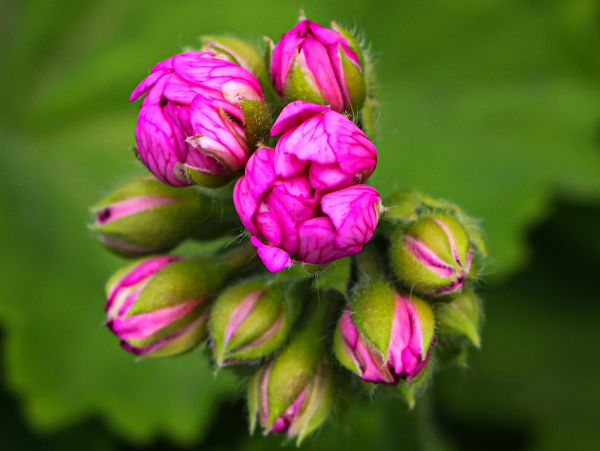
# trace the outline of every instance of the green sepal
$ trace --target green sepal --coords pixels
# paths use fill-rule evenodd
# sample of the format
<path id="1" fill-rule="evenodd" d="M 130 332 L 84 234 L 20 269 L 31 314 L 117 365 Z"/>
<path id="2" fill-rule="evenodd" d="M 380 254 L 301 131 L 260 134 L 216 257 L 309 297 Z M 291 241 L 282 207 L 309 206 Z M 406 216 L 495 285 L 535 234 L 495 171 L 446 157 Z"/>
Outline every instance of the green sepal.
<path id="1" fill-rule="evenodd" d="M 208 188 L 218 188 L 222 187 L 226 185 L 233 180 L 239 175 L 235 174 L 214 174 L 200 171 L 188 165 L 184 165 L 184 169 L 187 175 L 191 181 L 200 186 Z"/>
<path id="2" fill-rule="evenodd" d="M 247 394 L 247 400 L 249 416 L 249 431 L 252 436 L 256 428 L 257 418 L 262 426 L 262 418 L 260 418 L 261 404 L 261 388 L 264 375 L 267 369 L 267 365 L 261 365 L 254 374 L 249 382 Z"/>
<path id="3" fill-rule="evenodd" d="M 362 129 L 367 135 L 372 142 L 377 140 L 376 128 L 378 117 L 377 115 L 378 109 L 377 110 L 378 102 L 374 99 L 367 97 L 359 113 L 358 120 L 359 118 L 359 123 Z"/>
<path id="4" fill-rule="evenodd" d="M 471 291 L 463 291 L 453 302 L 436 305 L 436 316 L 438 320 L 438 333 L 455 336 L 464 337 L 470 341 L 475 347 L 480 348 L 481 344 L 480 334 L 481 308 L 479 298 Z"/>
<path id="5" fill-rule="evenodd" d="M 365 64 L 365 58 L 361 47 L 358 41 L 354 35 L 349 31 L 339 26 L 336 22 L 332 21 L 331 23 L 332 29 L 336 31 L 342 35 L 348 41 L 348 45 L 351 50 L 355 52 L 359 61 L 360 67 L 363 68 Z"/>
<path id="6" fill-rule="evenodd" d="M 297 100 L 301 100 L 320 105 L 326 105 L 326 101 L 321 93 L 317 89 L 315 81 L 311 84 L 308 80 L 308 77 L 313 77 L 309 73 L 304 73 L 298 52 L 297 51 L 291 62 L 285 85 L 285 98 L 286 102 L 292 102 Z"/>
<path id="7" fill-rule="evenodd" d="M 317 289 L 324 289 L 331 288 L 339 291 L 342 295 L 346 295 L 351 271 L 351 261 L 350 256 L 337 260 L 328 264 L 324 270 L 318 274 L 315 280 L 315 285 Z"/>
<path id="8" fill-rule="evenodd" d="M 424 391 L 432 378 L 433 366 L 431 360 L 429 360 L 414 379 L 407 381 L 401 380 L 396 387 L 398 391 L 404 398 L 408 405 L 409 409 L 413 409 L 415 405 L 417 396 Z"/>
<path id="9" fill-rule="evenodd" d="M 356 364 L 352 358 L 348 353 L 344 344 L 342 335 L 341 330 L 341 323 L 339 320 L 335 330 L 333 342 L 334 350 L 336 356 L 339 362 L 346 368 L 351 371 L 360 376 L 360 371 Z"/>
<path id="10" fill-rule="evenodd" d="M 233 62 L 243 67 L 253 73 L 258 80 L 264 91 L 270 85 L 268 72 L 264 60 L 253 46 L 247 42 L 236 38 L 224 36 L 204 36 L 200 38 L 203 45 L 203 50 L 212 50 L 218 53 L 225 54 Z"/>
<path id="11" fill-rule="evenodd" d="M 341 58 L 343 75 L 345 80 L 345 84 L 348 90 L 348 94 L 350 98 L 350 102 L 353 113 L 356 113 L 361 109 L 365 102 L 366 98 L 366 84 L 362 72 L 349 58 L 346 54 L 341 45 L 339 45 L 339 50 Z"/>
<path id="12" fill-rule="evenodd" d="M 357 328 L 375 347 L 382 355 L 387 355 L 395 310 L 395 298 L 396 294 L 388 282 L 383 280 L 373 280 L 358 287 L 353 297 L 351 308 L 352 317 Z"/>
<path id="13" fill-rule="evenodd" d="M 335 376 L 326 360 L 322 360 L 318 369 L 314 380 L 296 419 L 288 432 L 288 436 L 292 437 L 296 436 L 296 446 L 300 446 L 305 437 L 322 425 L 329 415 L 333 406 L 336 390 Z"/>
<path id="14" fill-rule="evenodd" d="M 206 258 L 196 258 L 192 259 L 176 261 L 165 267 L 153 275 L 139 295 L 135 303 L 128 312 L 126 316 L 150 312 L 176 305 L 182 302 L 209 298 L 213 296 L 223 284 L 225 276 L 224 271 L 216 264 Z"/>
<path id="15" fill-rule="evenodd" d="M 240 103 L 244 116 L 245 126 L 246 140 L 251 150 L 254 151 L 260 143 L 266 143 L 270 136 L 271 118 L 268 105 L 260 100 L 242 99 Z"/>

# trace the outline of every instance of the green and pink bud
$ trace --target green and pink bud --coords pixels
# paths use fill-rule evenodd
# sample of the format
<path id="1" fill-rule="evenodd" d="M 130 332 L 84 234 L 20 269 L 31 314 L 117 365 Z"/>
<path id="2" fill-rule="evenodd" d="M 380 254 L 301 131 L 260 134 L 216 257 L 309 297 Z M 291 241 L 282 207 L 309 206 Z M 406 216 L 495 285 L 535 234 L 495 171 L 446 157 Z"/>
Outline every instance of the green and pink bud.
<path id="1" fill-rule="evenodd" d="M 302 100 L 317 104 L 331 106 L 333 111 L 355 113 L 363 106 L 366 96 L 366 87 L 364 73 L 364 58 L 358 42 L 353 35 L 332 22 L 332 29 L 328 29 L 314 22 L 303 18 L 296 26 L 284 34 L 272 51 L 270 63 L 271 80 L 278 94 L 286 102 Z"/>
<path id="2" fill-rule="evenodd" d="M 439 303 L 436 307 L 436 317 L 438 321 L 438 333 L 455 337 L 463 337 L 470 341 L 475 347 L 479 348 L 481 344 L 480 333 L 481 319 L 482 315 L 481 308 L 481 302 L 474 292 L 470 291 L 463 291 L 458 297 L 451 302 L 447 303 Z"/>
<path id="3" fill-rule="evenodd" d="M 285 433 L 289 439 L 295 439 L 298 446 L 305 437 L 319 427 L 327 418 L 331 410 L 336 392 L 334 376 L 328 363 L 323 343 L 324 302 L 314 309 L 310 319 L 304 327 L 295 333 L 289 343 L 275 359 L 261 366 L 251 380 L 248 390 L 248 403 L 250 419 L 250 430 L 252 434 L 258 423 L 263 430 L 264 435 L 275 433 Z"/>
<path id="4" fill-rule="evenodd" d="M 178 189 L 164 184 L 150 175 L 133 179 L 91 208 L 96 220 L 89 228 L 100 233 L 101 241 L 110 249 L 121 255 L 136 257 L 170 251 L 186 239 L 192 237 L 198 239 L 212 239 L 237 229 L 240 225 L 232 203 L 225 201 L 218 201 L 200 193 L 194 189 Z"/>
<path id="5" fill-rule="evenodd" d="M 219 295 L 212 309 L 209 326 L 216 361 L 218 366 L 244 362 L 262 358 L 270 354 L 280 348 L 289 333 L 290 324 L 295 316 L 300 303 L 296 301 L 294 293 L 286 292 L 280 287 L 263 281 L 252 281 L 242 283 L 229 288 Z"/>
<path id="6" fill-rule="evenodd" d="M 473 249 L 466 231 L 463 225 L 453 217 L 445 215 L 434 215 L 422 217 L 413 223 L 406 229 L 397 234 L 392 244 L 391 257 L 392 264 L 396 274 L 404 286 L 428 296 L 438 297 L 450 295 L 454 296 L 461 292 L 466 280 L 472 277 L 475 272 L 473 262 Z"/>
<path id="7" fill-rule="evenodd" d="M 341 364 L 367 381 L 373 383 L 397 384 L 400 380 L 409 381 L 416 377 L 428 361 L 430 347 L 434 341 L 434 318 L 432 310 L 424 300 L 404 292 L 395 291 L 386 281 L 373 281 L 362 287 L 355 293 L 350 307 L 345 310 L 338 324 L 334 337 L 334 347 L 336 355 Z"/>
<path id="8" fill-rule="evenodd" d="M 258 81 L 252 73 L 222 55 L 209 51 L 202 52 L 194 51 L 176 55 L 157 64 L 133 92 L 129 101 L 133 101 L 145 95 L 138 117 L 135 135 L 139 157 L 152 173 L 163 182 L 175 186 L 184 186 L 196 184 L 212 188 L 225 185 L 242 172 L 257 143 L 267 138 L 270 119 L 268 108 L 264 102 L 262 90 Z"/>
<path id="9" fill-rule="evenodd" d="M 108 328 L 121 340 L 121 347 L 135 355 L 156 357 L 176 355 L 190 350 L 206 338 L 206 327 L 211 303 L 214 296 L 223 283 L 226 274 L 220 267 L 206 259 L 187 259 L 177 256 L 159 256 L 139 260 L 120 270 L 107 283 L 107 301 L 105 307 Z"/>

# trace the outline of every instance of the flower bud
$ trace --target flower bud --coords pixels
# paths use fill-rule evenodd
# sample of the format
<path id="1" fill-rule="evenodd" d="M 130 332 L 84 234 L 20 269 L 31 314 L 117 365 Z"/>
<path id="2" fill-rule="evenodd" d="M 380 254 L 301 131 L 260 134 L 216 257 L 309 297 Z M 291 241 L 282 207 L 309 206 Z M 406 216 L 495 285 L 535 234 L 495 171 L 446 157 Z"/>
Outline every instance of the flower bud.
<path id="1" fill-rule="evenodd" d="M 407 381 L 411 380 L 417 376 L 428 360 L 430 344 L 434 341 L 434 315 L 426 301 L 404 292 L 395 292 L 386 281 L 373 281 L 359 288 L 354 296 L 350 307 L 345 310 L 338 324 L 334 337 L 334 347 L 336 355 L 341 364 L 357 374 L 367 382 L 397 384 L 400 379 Z"/>
<path id="2" fill-rule="evenodd" d="M 121 345 L 124 349 L 137 355 L 158 357 L 176 355 L 192 349 L 206 337 L 206 326 L 212 297 L 222 285 L 225 275 L 221 268 L 206 259 L 186 259 L 176 256 L 160 256 L 138 260 L 117 272 L 107 283 L 107 301 L 105 307 L 107 314 L 107 325 L 111 331 L 121 339 Z"/>
<path id="3" fill-rule="evenodd" d="M 437 296 L 455 295 L 460 293 L 467 278 L 471 277 L 473 252 L 466 230 L 457 220 L 452 217 L 444 215 L 434 215 L 427 217 L 422 217 L 413 223 L 406 229 L 397 234 L 392 245 L 391 256 L 392 264 L 397 276 L 406 287 L 429 296 Z"/>
<path id="4" fill-rule="evenodd" d="M 290 342 L 274 360 L 260 367 L 250 382 L 248 390 L 248 404 L 250 416 L 250 431 L 253 432 L 258 421 L 265 435 L 272 433 L 286 433 L 288 438 L 295 438 L 298 445 L 309 434 L 321 425 L 330 413 L 335 395 L 335 383 L 332 371 L 326 359 L 322 336 L 323 332 L 322 313 L 312 313 L 312 318 L 304 328 L 295 333 Z"/>
<path id="5" fill-rule="evenodd" d="M 364 105 L 366 94 L 366 86 L 363 71 L 364 61 L 362 52 L 354 36 L 333 22 L 331 30 L 304 18 L 293 28 L 284 34 L 272 52 L 270 64 L 271 80 L 278 94 L 287 102 L 302 100 L 321 105 L 329 105 L 336 112 L 356 112 Z"/>
<path id="6" fill-rule="evenodd" d="M 467 338 L 473 345 L 479 348 L 481 344 L 479 331 L 480 327 L 481 313 L 480 301 L 473 291 L 465 291 L 450 303 L 441 303 L 436 306 L 436 316 L 439 324 L 438 331 L 441 334 Z"/>
<path id="7" fill-rule="evenodd" d="M 165 183 L 175 186 L 186 186 L 194 183 L 211 188 L 223 186 L 237 176 L 244 168 L 257 143 L 267 138 L 270 119 L 259 82 L 248 70 L 213 52 L 186 52 L 172 57 L 157 64 L 130 96 L 131 102 L 146 94 L 139 113 L 135 135 L 140 159 L 156 177 Z"/>
<path id="8" fill-rule="evenodd" d="M 217 299 L 212 309 L 209 327 L 212 338 L 217 364 L 221 366 L 233 363 L 265 357 L 280 347 L 287 336 L 290 326 L 293 307 L 285 296 L 293 293 L 284 293 L 281 287 L 270 285 L 262 281 L 254 281 L 239 284 L 224 291 Z"/>
<path id="9" fill-rule="evenodd" d="M 362 131 L 346 117 L 327 108 L 298 100 L 285 107 L 270 132 L 274 135 L 283 133 L 275 149 L 261 147 L 250 159 L 244 176 L 236 183 L 233 199 L 241 220 L 253 236 L 251 240 L 258 249 L 259 255 L 269 270 L 275 273 L 292 264 L 293 260 L 314 265 L 324 265 L 341 258 L 358 253 L 371 238 L 383 209 L 377 189 L 360 183 L 368 178 L 375 169 L 378 152 Z"/>
<path id="10" fill-rule="evenodd" d="M 229 61 L 237 64 L 250 72 L 258 79 L 265 94 L 270 90 L 272 90 L 268 73 L 266 68 L 264 59 L 253 46 L 246 41 L 229 36 L 202 36 L 201 39 L 203 46 L 201 50 L 214 53 L 224 57 Z"/>
<path id="11" fill-rule="evenodd" d="M 95 223 L 89 227 L 101 234 L 101 239 L 108 248 L 123 256 L 143 256 L 172 250 L 184 240 L 192 236 L 199 239 L 212 239 L 225 234 L 238 226 L 239 222 L 232 205 L 222 201 L 217 204 L 215 200 L 192 189 L 177 189 L 164 184 L 151 176 L 134 178 L 90 209 L 96 218 Z"/>

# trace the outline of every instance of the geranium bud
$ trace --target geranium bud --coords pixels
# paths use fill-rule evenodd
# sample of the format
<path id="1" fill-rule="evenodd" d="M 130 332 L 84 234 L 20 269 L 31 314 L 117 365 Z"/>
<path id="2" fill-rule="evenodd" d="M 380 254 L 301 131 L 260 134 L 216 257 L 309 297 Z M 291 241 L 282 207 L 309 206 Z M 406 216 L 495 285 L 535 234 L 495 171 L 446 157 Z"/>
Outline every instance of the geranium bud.
<path id="1" fill-rule="evenodd" d="M 271 89 L 269 76 L 264 59 L 252 45 L 243 40 L 229 36 L 202 36 L 201 39 L 203 46 L 201 50 L 215 53 L 240 66 L 249 71 L 258 79 L 265 94 Z"/>
<path id="2" fill-rule="evenodd" d="M 219 295 L 212 309 L 209 326 L 217 364 L 221 366 L 265 357 L 280 347 L 287 336 L 295 312 L 289 310 L 295 308 L 293 300 L 288 298 L 295 294 L 285 291 L 276 284 L 271 284 L 261 281 L 253 281 L 239 284 L 229 288 Z"/>
<path id="3" fill-rule="evenodd" d="M 363 71 L 364 61 L 362 52 L 354 36 L 333 22 L 331 30 L 309 20 L 303 19 L 293 28 L 284 34 L 272 51 L 270 65 L 271 80 L 278 94 L 287 102 L 303 100 L 322 105 L 329 105 L 336 112 L 356 112 L 362 107 L 366 97 L 366 86 Z"/>
<path id="4" fill-rule="evenodd" d="M 335 383 L 332 370 L 328 364 L 323 344 L 323 306 L 319 305 L 313 312 L 305 327 L 295 333 L 289 343 L 274 360 L 259 367 L 249 385 L 248 392 L 248 403 L 250 418 L 250 431 L 253 432 L 258 421 L 265 435 L 272 433 L 285 433 L 288 438 L 295 438 L 297 444 L 324 422 L 330 413 L 335 395 Z"/>
<path id="5" fill-rule="evenodd" d="M 206 338 L 206 326 L 208 319 L 209 307 L 216 292 L 221 286 L 225 277 L 224 271 L 214 263 L 206 259 L 186 259 L 176 256 L 159 256 L 139 260 L 120 270 L 107 283 L 107 301 L 105 307 L 107 315 L 107 325 L 111 331 L 121 339 L 121 345 L 124 349 L 137 355 L 158 357 L 176 355 L 190 350 Z"/>
<path id="6" fill-rule="evenodd" d="M 225 201 L 218 201 L 200 193 L 193 188 L 179 189 L 164 184 L 150 175 L 133 179 L 91 208 L 96 220 L 89 228 L 100 233 L 101 239 L 108 248 L 123 256 L 143 256 L 168 251 L 174 248 L 187 238 L 192 237 L 199 239 L 212 239 L 237 229 L 240 225 L 232 205 Z"/>
<path id="7" fill-rule="evenodd" d="M 464 291 L 455 299 L 449 303 L 439 303 L 436 307 L 436 316 L 438 320 L 438 333 L 446 335 L 464 337 L 468 339 L 473 345 L 479 348 L 481 344 L 480 336 L 479 332 L 481 319 L 481 312 L 480 301 L 473 291 Z"/>
<path id="8" fill-rule="evenodd" d="M 175 186 L 186 186 L 194 183 L 209 187 L 223 186 L 235 177 L 245 166 L 257 143 L 268 136 L 270 120 L 259 82 L 249 71 L 214 52 L 199 52 L 195 51 L 176 55 L 157 64 L 130 96 L 133 101 L 146 94 L 140 110 L 135 134 L 139 156 L 151 172 L 163 182 Z"/>
<path id="9" fill-rule="evenodd" d="M 338 324 L 334 338 L 334 347 L 337 358 L 344 366 L 357 374 L 366 381 L 373 383 L 397 384 L 399 380 L 409 381 L 415 378 L 427 362 L 429 355 L 429 348 L 434 339 L 434 318 L 432 310 L 424 300 L 404 292 L 396 292 L 386 281 L 372 281 L 359 288 L 354 296 L 350 307 L 345 310 Z"/>
<path id="10" fill-rule="evenodd" d="M 406 287 L 429 296 L 436 296 L 457 295 L 462 289 L 472 270 L 473 251 L 465 228 L 455 218 L 444 215 L 434 215 L 422 217 L 413 223 L 406 229 L 397 234 L 392 244 L 391 257 L 392 264 L 396 274 L 400 280 Z"/>
<path id="11" fill-rule="evenodd" d="M 252 243 L 257 246 L 259 255 L 269 270 L 275 272 L 291 265 L 294 260 L 315 265 L 323 265 L 340 258 L 355 254 L 371 239 L 383 208 L 379 194 L 374 188 L 359 183 L 367 179 L 376 167 L 377 151 L 361 130 L 344 116 L 325 107 L 301 101 L 290 103 L 283 111 L 272 128 L 272 135 L 283 133 L 275 149 L 262 147 L 249 160 L 245 175 L 237 183 L 234 190 L 234 202 L 243 224 L 253 236 Z"/>

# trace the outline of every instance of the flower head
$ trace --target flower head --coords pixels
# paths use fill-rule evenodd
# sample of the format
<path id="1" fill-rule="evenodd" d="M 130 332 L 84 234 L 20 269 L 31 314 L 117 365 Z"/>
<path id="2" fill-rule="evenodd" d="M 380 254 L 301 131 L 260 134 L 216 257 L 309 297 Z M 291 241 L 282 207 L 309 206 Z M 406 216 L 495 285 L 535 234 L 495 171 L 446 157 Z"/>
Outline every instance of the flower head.
<path id="1" fill-rule="evenodd" d="M 359 128 L 342 115 L 324 107 L 297 100 L 284 109 L 272 129 L 272 135 L 283 133 L 275 149 L 262 147 L 249 159 L 245 175 L 237 182 L 234 192 L 234 203 L 243 223 L 253 236 L 252 243 L 258 247 L 258 253 L 269 270 L 278 271 L 289 265 L 293 259 L 306 263 L 323 265 L 340 258 L 357 253 L 372 236 L 382 210 L 380 195 L 374 188 L 358 183 L 367 179 L 375 168 L 377 157 L 376 149 Z"/>

